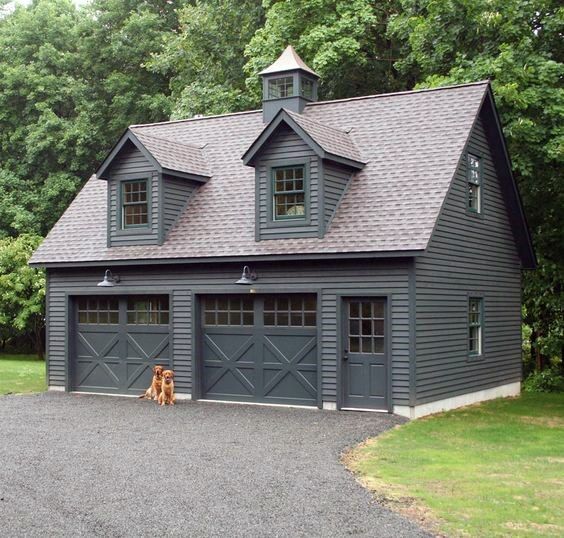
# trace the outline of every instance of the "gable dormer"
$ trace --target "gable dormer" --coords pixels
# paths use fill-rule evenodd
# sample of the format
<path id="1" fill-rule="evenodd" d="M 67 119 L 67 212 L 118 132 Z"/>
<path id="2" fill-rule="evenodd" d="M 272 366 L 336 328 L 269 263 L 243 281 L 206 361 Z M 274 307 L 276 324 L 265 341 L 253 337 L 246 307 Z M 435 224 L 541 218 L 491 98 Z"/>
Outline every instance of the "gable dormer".
<path id="1" fill-rule="evenodd" d="M 365 166 L 354 143 L 348 133 L 312 120 L 302 115 L 281 109 L 243 156 L 243 164 L 255 167 L 256 187 L 256 240 L 299 237 L 323 237 L 353 174 Z"/>
<path id="2" fill-rule="evenodd" d="M 139 245 L 160 245 L 188 203 L 195 190 L 211 176 L 201 151 L 198 147 L 161 138 L 134 128 L 127 130 L 97 171 L 97 177 L 108 181 L 108 205 L 107 226 L 108 247 Z"/>

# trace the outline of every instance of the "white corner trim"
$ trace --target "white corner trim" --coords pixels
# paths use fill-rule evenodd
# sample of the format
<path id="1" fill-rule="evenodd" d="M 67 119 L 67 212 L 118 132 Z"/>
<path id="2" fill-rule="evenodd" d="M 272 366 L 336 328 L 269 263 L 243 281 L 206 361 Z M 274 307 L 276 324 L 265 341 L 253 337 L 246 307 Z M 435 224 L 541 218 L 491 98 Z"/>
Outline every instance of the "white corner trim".
<path id="1" fill-rule="evenodd" d="M 323 410 L 337 411 L 337 407 L 336 402 L 333 402 L 323 401 L 323 407 L 322 405 Z"/>
<path id="2" fill-rule="evenodd" d="M 521 382 L 515 382 L 491 388 L 431 402 L 411 407 L 409 406 L 393 406 L 393 413 L 402 416 L 413 419 L 436 413 L 442 412 L 492 399 L 519 395 L 521 391 Z"/>
<path id="3" fill-rule="evenodd" d="M 49 392 L 65 392 L 65 387 L 61 386 L 49 386 L 48 389 Z"/>

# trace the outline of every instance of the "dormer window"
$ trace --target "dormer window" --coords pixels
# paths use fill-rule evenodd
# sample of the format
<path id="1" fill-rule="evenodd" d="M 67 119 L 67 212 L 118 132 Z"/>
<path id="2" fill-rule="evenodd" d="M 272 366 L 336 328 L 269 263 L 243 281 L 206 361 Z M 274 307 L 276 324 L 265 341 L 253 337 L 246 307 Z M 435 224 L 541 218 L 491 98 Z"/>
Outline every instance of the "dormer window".
<path id="1" fill-rule="evenodd" d="M 472 154 L 468 154 L 467 161 L 468 200 L 468 209 L 473 212 L 478 213 L 482 212 L 481 211 L 482 166 L 480 158 Z"/>
<path id="2" fill-rule="evenodd" d="M 294 80 L 293 76 L 288 76 L 286 77 L 277 78 L 269 80 L 268 85 L 268 99 L 274 99 L 290 97 L 294 96 Z"/>
<path id="3" fill-rule="evenodd" d="M 127 228 L 146 227 L 148 224 L 148 201 L 147 180 L 135 180 L 131 181 L 126 181 L 122 182 L 122 226 L 125 230 Z"/>
<path id="4" fill-rule="evenodd" d="M 305 166 L 293 166 L 291 167 L 280 167 L 272 169 L 273 179 L 273 212 L 274 220 L 301 219 L 305 219 L 305 206 L 306 202 L 305 187 Z"/>

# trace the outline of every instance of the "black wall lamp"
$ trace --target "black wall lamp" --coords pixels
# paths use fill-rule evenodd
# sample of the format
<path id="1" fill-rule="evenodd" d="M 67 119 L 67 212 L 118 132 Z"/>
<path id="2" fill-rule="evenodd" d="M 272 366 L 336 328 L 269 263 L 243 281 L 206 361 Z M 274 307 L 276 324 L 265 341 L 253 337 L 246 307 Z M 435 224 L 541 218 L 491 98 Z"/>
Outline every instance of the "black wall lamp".
<path id="1" fill-rule="evenodd" d="M 236 284 L 249 285 L 253 283 L 253 282 L 257 280 L 257 276 L 255 272 L 251 272 L 250 268 L 248 266 L 244 266 L 242 275 L 240 279 L 235 282 Z"/>
<path id="2" fill-rule="evenodd" d="M 116 285 L 116 284 L 120 282 L 120 278 L 116 275 L 114 276 L 111 271 L 107 269 L 104 276 L 103 281 L 99 282 L 96 286 L 103 287 L 112 287 Z"/>

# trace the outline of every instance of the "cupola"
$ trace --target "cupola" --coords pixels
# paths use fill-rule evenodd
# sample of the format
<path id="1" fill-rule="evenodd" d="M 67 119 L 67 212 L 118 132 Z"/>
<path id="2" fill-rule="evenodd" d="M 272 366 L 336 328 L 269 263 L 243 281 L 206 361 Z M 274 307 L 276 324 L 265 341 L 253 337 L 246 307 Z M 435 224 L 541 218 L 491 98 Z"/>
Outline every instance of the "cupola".
<path id="1" fill-rule="evenodd" d="M 319 76 L 301 59 L 292 46 L 288 46 L 277 60 L 270 66 L 259 73 L 263 82 L 263 119 L 265 123 L 270 122 L 282 108 L 298 113 L 301 113 L 308 102 L 317 101 L 318 85 Z"/>

